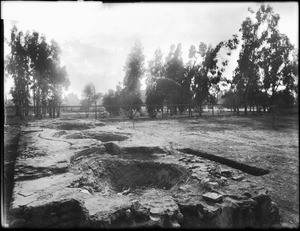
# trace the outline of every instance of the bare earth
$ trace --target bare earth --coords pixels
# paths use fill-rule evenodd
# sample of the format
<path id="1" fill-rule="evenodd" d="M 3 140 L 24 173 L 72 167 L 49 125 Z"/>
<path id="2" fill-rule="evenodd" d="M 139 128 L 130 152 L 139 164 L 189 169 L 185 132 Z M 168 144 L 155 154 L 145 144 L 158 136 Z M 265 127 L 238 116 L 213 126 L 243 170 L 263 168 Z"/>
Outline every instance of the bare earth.
<path id="1" fill-rule="evenodd" d="M 213 178 L 211 170 L 215 167 L 214 162 L 200 157 L 194 157 L 179 150 L 189 149 L 210 154 L 269 171 L 266 175 L 256 176 L 230 168 L 232 174 L 243 175 L 245 180 L 233 181 L 228 177 L 229 186 L 224 186 L 223 191 L 236 193 L 244 187 L 243 193 L 248 192 L 252 194 L 251 187 L 258 189 L 263 187 L 272 200 L 278 205 L 281 223 L 285 227 L 299 227 L 299 168 L 298 119 L 294 117 L 287 117 L 277 118 L 275 129 L 271 128 L 271 122 L 269 116 L 250 116 L 248 117 L 221 117 L 136 121 L 133 126 L 132 121 L 114 122 L 106 122 L 104 127 L 99 121 L 91 120 L 80 121 L 72 120 L 42 120 L 30 122 L 28 126 L 23 126 L 19 146 L 22 151 L 16 162 L 15 186 L 13 196 L 12 208 L 16 209 L 23 205 L 42 206 L 38 203 L 46 203 L 55 199 L 74 195 L 78 196 L 78 187 L 84 194 L 85 206 L 89 208 L 89 213 L 102 214 L 96 204 L 103 206 L 103 211 L 106 212 L 104 203 L 108 203 L 110 207 L 118 203 L 125 207 L 134 201 L 137 191 L 125 197 L 119 194 L 126 194 L 126 185 L 134 186 L 130 179 L 135 176 L 129 174 L 126 179 L 126 171 L 118 173 L 119 169 L 128 169 L 129 162 L 117 160 L 111 163 L 112 156 L 104 153 L 109 152 L 114 155 L 118 152 L 118 148 L 122 148 L 122 159 L 144 159 L 149 162 L 149 156 L 145 155 L 136 157 L 134 147 L 140 147 L 138 153 L 153 152 L 160 161 L 153 160 L 153 168 L 158 175 L 146 172 L 142 180 L 153 177 L 161 180 L 160 174 L 171 178 L 160 183 L 149 181 L 149 185 L 154 184 L 161 190 L 146 189 L 139 197 L 139 203 L 146 208 L 151 198 L 161 198 L 156 203 L 165 205 L 171 211 L 178 211 L 177 205 L 164 190 L 173 189 L 172 193 L 179 189 L 174 186 L 182 179 L 180 168 L 188 168 L 193 171 L 199 168 L 204 172 L 211 175 L 200 176 Z M 102 165 L 96 165 L 98 177 L 107 171 L 111 173 L 109 180 L 97 182 L 97 187 L 90 188 L 79 186 L 83 183 L 81 172 L 88 166 L 94 166 L 93 157 L 88 154 L 102 153 Z M 130 171 L 138 171 L 149 166 L 140 161 L 130 165 Z M 168 167 L 168 173 L 163 172 L 161 164 L 175 165 L 180 167 Z M 49 189 L 52 193 L 50 199 L 49 192 L 34 194 L 31 189 L 35 191 Z M 68 189 L 61 194 L 57 188 L 66 184 Z M 149 210 L 154 214 L 162 208 L 153 206 Z M 222 225 L 227 223 L 219 217 L 216 222 Z M 101 194 L 96 201 L 90 194 Z M 181 187 L 188 187 L 195 184 L 191 181 L 188 185 L 181 184 Z M 81 125 L 73 129 L 71 123 Z M 113 190 L 110 186 L 112 178 L 114 183 Z M 117 181 L 119 177 L 124 177 L 123 181 Z M 109 199 L 102 199 L 106 195 L 110 195 Z M 135 184 L 142 179 L 135 179 Z M 148 147 L 145 151 L 141 147 Z M 91 183 L 96 184 L 97 179 Z"/>

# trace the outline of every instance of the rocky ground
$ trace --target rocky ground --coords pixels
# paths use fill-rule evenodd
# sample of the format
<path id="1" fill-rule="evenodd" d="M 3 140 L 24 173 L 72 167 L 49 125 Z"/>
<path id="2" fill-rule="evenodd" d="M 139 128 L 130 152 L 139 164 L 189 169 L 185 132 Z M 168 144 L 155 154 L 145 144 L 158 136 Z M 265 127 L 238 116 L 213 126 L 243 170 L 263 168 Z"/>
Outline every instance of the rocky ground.
<path id="1" fill-rule="evenodd" d="M 295 227 L 299 226 L 298 153 L 298 120 L 292 117 L 277 119 L 275 130 L 270 126 L 272 122 L 266 117 L 213 117 L 215 118 L 140 121 L 108 122 L 102 123 L 98 121 L 65 119 L 31 121 L 20 127 L 20 131 L 12 129 L 10 134 L 21 134 L 14 139 L 18 146 L 18 156 L 15 164 L 14 185 L 9 221 L 11 227 L 193 227 L 280 227 Z M 6 146 L 6 150 L 10 150 L 14 147 Z"/>

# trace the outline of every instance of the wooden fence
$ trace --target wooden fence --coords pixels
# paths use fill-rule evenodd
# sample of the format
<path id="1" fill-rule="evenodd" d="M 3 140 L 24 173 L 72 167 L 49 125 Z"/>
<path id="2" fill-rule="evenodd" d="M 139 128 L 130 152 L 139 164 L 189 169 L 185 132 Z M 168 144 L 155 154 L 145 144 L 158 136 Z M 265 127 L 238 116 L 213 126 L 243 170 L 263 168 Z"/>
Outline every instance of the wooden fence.
<path id="1" fill-rule="evenodd" d="M 121 109 L 119 115 L 113 115 L 107 112 L 104 106 L 100 105 L 90 106 L 92 107 L 86 108 L 79 106 L 71 106 L 61 105 L 59 108 L 59 117 L 78 118 L 93 118 L 102 120 L 109 119 L 128 119 L 128 116 L 125 111 Z M 156 114 L 155 118 L 165 118 L 198 117 L 200 114 L 200 106 L 189 107 L 191 105 L 181 104 L 179 105 L 163 105 L 165 106 L 152 105 L 150 106 L 159 108 Z M 202 116 L 223 116 L 244 115 L 245 113 L 244 108 L 239 108 L 238 112 L 235 110 L 224 107 L 219 104 L 214 106 L 210 105 L 202 105 Z M 147 111 L 147 105 L 143 104 L 140 111 L 136 113 L 135 118 L 151 118 Z M 5 116 L 14 116 L 16 111 L 15 106 L 6 106 L 5 109 Z M 261 113 L 262 110 L 254 107 L 255 108 L 248 108 L 247 113 L 250 114 L 254 114 Z M 28 109 L 29 109 L 29 116 L 34 116 L 34 109 L 31 105 Z M 110 107 L 121 107 L 121 105 L 113 105 Z M 178 110 L 179 106 L 180 107 L 185 109 L 182 111 Z M 49 112 L 44 117 L 49 117 Z M 171 108 L 176 108 L 176 110 L 171 110 Z"/>

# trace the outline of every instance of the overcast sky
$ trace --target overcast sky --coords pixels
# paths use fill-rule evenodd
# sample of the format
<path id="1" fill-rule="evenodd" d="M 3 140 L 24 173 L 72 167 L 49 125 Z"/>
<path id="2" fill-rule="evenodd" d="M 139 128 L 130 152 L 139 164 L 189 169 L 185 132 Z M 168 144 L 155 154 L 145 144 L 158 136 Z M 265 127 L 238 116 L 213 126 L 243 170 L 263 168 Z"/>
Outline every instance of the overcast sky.
<path id="1" fill-rule="evenodd" d="M 136 39 L 140 40 L 144 48 L 144 53 L 146 57 L 146 62 L 153 57 L 155 50 L 160 47 L 165 57 L 168 53 L 171 45 L 181 43 L 184 59 L 186 61 L 190 45 L 198 46 L 201 41 L 215 45 L 220 41 L 230 39 L 233 34 L 237 34 L 243 20 L 249 15 L 248 8 L 257 9 L 258 5 L 253 2 L 237 3 L 133 3 L 103 4 L 99 2 L 8 2 L 1 2 L 1 14 L 4 21 L 4 29 L 5 38 L 9 38 L 12 25 L 16 24 L 19 29 L 25 32 L 35 30 L 46 36 L 48 43 L 53 39 L 59 43 L 62 49 L 61 62 L 66 65 L 71 83 L 68 92 L 73 92 L 80 96 L 84 85 L 90 82 L 94 83 L 97 91 L 104 93 L 109 89 L 115 89 L 116 84 L 124 78 L 123 68 L 128 54 Z M 281 32 L 286 34 L 294 45 L 298 48 L 298 7 L 297 2 L 269 2 L 275 12 L 280 14 L 279 28 Z M 237 52 L 232 57 L 225 75 L 231 75 L 236 65 Z M 5 91 L 8 92 L 12 84 L 12 80 L 6 80 L 5 85 Z M 5 53 L 10 52 L 5 45 Z"/>

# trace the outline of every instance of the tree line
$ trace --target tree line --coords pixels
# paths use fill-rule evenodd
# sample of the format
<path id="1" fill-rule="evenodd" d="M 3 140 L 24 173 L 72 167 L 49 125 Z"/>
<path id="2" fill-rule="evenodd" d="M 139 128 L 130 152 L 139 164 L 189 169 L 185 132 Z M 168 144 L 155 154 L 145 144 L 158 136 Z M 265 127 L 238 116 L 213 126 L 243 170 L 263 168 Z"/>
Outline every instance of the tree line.
<path id="1" fill-rule="evenodd" d="M 202 114 L 202 105 L 206 103 L 215 104 L 222 85 L 231 87 L 223 94 L 224 106 L 234 109 L 239 114 L 239 108 L 244 106 L 246 115 L 248 107 L 254 107 L 263 109 L 270 108 L 274 110 L 275 106 L 284 110 L 293 106 L 298 96 L 298 54 L 286 35 L 279 32 L 278 27 L 279 15 L 275 13 L 270 5 L 261 4 L 256 12 L 249 8 L 251 15 L 242 22 L 240 31 L 242 35 L 240 39 L 235 35 L 227 41 L 221 41 L 215 46 L 200 42 L 198 47 L 191 45 L 189 49 L 189 59 L 187 63 L 183 63 L 181 44 L 171 46 L 167 57 L 163 61 L 163 54 L 159 48 L 155 51 L 154 56 L 149 62 L 147 68 L 144 67 L 144 57 L 141 44 L 137 41 L 127 58 L 125 66 L 125 75 L 122 86 L 118 85 L 116 91 L 110 90 L 103 96 L 103 104 L 110 113 L 118 115 L 121 108 L 129 112 L 129 117 L 134 116 L 133 112 L 139 110 L 142 103 L 140 99 L 140 82 L 142 77 L 146 75 L 146 105 L 150 117 L 155 117 L 164 105 L 170 105 L 170 114 L 182 113 L 187 108 L 191 114 L 191 107 L 200 106 L 199 114 Z M 225 68 L 228 64 L 228 58 L 239 45 L 240 49 L 237 67 L 234 72 L 232 78 L 224 76 Z"/>
<path id="2" fill-rule="evenodd" d="M 49 43 L 47 41 L 45 36 L 41 35 L 37 32 L 31 32 L 27 31 L 25 35 L 15 25 L 11 31 L 11 35 L 9 45 L 11 49 L 10 53 L 6 59 L 5 71 L 13 78 L 14 86 L 10 91 L 16 110 L 16 116 L 28 116 L 31 97 L 33 100 L 34 113 L 36 117 L 45 117 L 47 113 L 51 118 L 59 115 L 59 108 L 62 98 L 62 89 L 68 87 L 70 83 L 65 66 L 61 66 L 60 60 L 61 50 L 57 42 L 53 40 Z"/>
<path id="3" fill-rule="evenodd" d="M 246 115 L 249 107 L 275 110 L 277 108 L 285 110 L 294 106 L 298 98 L 298 53 L 286 35 L 279 32 L 278 25 L 280 16 L 274 12 L 271 6 L 261 3 L 257 11 L 249 10 L 251 15 L 242 22 L 240 28 L 241 36 L 233 35 L 231 39 L 222 41 L 213 46 L 200 41 L 199 46 L 191 45 L 188 54 L 188 60 L 185 64 L 182 58 L 182 44 L 171 45 L 169 52 L 164 60 L 161 49 L 157 48 L 152 58 L 145 68 L 145 58 L 141 41 L 136 41 L 127 57 L 124 67 L 125 75 L 123 81 L 116 86 L 116 90 L 110 90 L 104 95 L 96 92 L 95 86 L 91 83 L 84 87 L 81 105 L 87 110 L 99 98 L 103 98 L 103 105 L 110 114 L 117 115 L 124 112 L 132 119 L 140 109 L 143 103 L 141 99 L 141 79 L 146 77 L 146 105 L 150 117 L 154 118 L 164 105 L 168 106 L 171 115 L 188 110 L 190 114 L 195 106 L 200 107 L 199 114 L 202 114 L 202 105 L 208 103 L 214 105 L 222 93 L 223 105 L 234 110 L 239 114 L 239 108 L 244 107 Z M 11 91 L 17 115 L 28 115 L 29 99 L 33 97 L 34 114 L 38 117 L 45 116 L 48 112 L 50 117 L 59 116 L 59 106 L 62 100 L 62 89 L 67 88 L 70 83 L 65 66 L 61 66 L 60 60 L 61 52 L 58 44 L 53 40 L 48 44 L 44 35 L 40 36 L 38 32 L 24 34 L 15 27 L 13 27 L 9 44 L 12 50 L 5 62 L 5 71 L 14 78 L 14 86 Z M 224 72 L 233 51 L 239 48 L 238 64 L 232 76 L 225 76 Z M 222 85 L 230 88 L 225 93 L 220 91 Z"/>

